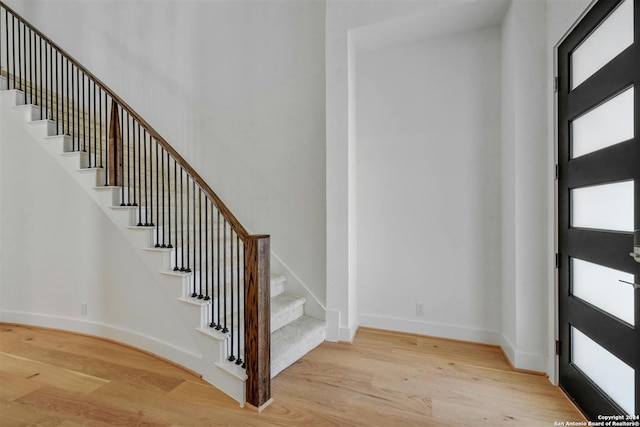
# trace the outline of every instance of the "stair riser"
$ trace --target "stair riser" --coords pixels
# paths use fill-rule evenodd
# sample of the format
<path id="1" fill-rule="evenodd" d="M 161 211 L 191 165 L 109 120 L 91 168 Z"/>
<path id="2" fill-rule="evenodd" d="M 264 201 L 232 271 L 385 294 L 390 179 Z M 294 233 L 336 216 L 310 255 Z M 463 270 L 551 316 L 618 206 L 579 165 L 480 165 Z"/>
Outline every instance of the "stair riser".
<path id="1" fill-rule="evenodd" d="M 304 304 L 300 304 L 292 307 L 285 312 L 276 314 L 272 314 L 271 319 L 271 332 L 273 332 L 304 315 Z"/>

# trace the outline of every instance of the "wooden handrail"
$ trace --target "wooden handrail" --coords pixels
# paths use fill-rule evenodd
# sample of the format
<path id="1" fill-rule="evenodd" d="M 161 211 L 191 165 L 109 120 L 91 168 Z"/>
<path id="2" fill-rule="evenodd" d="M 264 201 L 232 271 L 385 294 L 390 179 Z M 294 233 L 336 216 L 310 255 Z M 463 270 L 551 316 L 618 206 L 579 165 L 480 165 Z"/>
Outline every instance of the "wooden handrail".
<path id="1" fill-rule="evenodd" d="M 245 244 L 250 235 L 247 231 L 223 202 L 205 181 L 185 159 L 144 119 L 104 83 L 67 52 L 50 39 L 40 31 L 34 27 L 25 19 L 0 0 L 0 5 L 17 18 L 32 31 L 48 43 L 65 57 L 88 77 L 92 80 L 122 108 L 145 128 L 148 134 L 162 145 L 162 146 L 181 166 L 192 178 L 214 203 L 236 232 Z"/>

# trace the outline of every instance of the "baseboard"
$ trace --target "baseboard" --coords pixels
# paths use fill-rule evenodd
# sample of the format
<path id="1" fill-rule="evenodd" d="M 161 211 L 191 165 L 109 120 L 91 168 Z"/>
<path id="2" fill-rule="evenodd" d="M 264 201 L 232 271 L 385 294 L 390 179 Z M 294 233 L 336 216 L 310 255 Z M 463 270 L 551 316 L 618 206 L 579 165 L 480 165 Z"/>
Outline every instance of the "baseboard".
<path id="1" fill-rule="evenodd" d="M 168 360 L 175 364 L 193 372 L 199 372 L 202 361 L 201 355 L 175 346 L 147 335 L 115 326 L 97 322 L 67 317 L 49 315 L 45 314 L 0 310 L 0 322 L 18 324 L 29 325 L 46 328 L 56 329 L 104 338 L 144 351 Z"/>
<path id="2" fill-rule="evenodd" d="M 515 347 L 508 338 L 501 334 L 500 346 L 505 354 L 511 366 L 516 370 L 530 373 L 543 374 L 548 375 L 547 368 L 547 359 L 545 356 L 519 351 Z"/>
<path id="3" fill-rule="evenodd" d="M 339 328 L 339 341 L 345 342 L 349 342 L 349 343 L 353 342 L 354 337 L 357 332 L 358 328 L 357 326 L 352 326 L 354 327 L 343 327 Z"/>
<path id="4" fill-rule="evenodd" d="M 387 330 L 391 330 L 415 334 L 465 341 L 494 345 L 501 345 L 501 334 L 496 331 L 483 330 L 433 322 L 416 321 L 407 319 L 395 318 L 386 316 L 359 314 L 359 326 Z"/>
<path id="5" fill-rule="evenodd" d="M 327 324 L 326 333 L 326 340 L 330 342 L 336 342 L 340 341 L 340 326 L 339 322 L 340 318 L 340 312 L 337 310 L 327 310 L 325 320 Z"/>
<path id="6" fill-rule="evenodd" d="M 515 367 L 516 353 L 514 345 L 511 342 L 504 334 L 501 334 L 501 338 L 500 345 L 511 366 Z"/>
<path id="7" fill-rule="evenodd" d="M 340 310 L 326 310 L 326 316 L 325 321 L 327 325 L 326 330 L 326 341 L 333 342 L 352 342 L 358 329 L 358 323 L 347 327 L 340 326 Z"/>

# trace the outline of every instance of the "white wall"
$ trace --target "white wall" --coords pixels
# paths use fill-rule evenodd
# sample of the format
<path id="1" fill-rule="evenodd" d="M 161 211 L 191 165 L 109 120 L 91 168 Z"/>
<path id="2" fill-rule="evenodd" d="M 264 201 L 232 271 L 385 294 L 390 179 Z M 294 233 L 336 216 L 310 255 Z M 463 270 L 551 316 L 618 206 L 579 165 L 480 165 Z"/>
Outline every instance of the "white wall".
<path id="1" fill-rule="evenodd" d="M 135 109 L 192 164 L 249 230 L 258 233 L 271 233 L 275 267 L 288 275 L 289 283 L 305 286 L 322 305 L 325 301 L 325 132 L 324 3 L 313 1 L 147 1 L 11 0 L 7 3 L 31 21 L 99 77 Z"/>
<path id="2" fill-rule="evenodd" d="M 489 27 L 362 53 L 357 56 L 357 231 L 358 310 L 360 325 L 498 344 L 501 327 L 501 257 L 500 104 L 501 82 L 500 57 L 500 27 Z M 416 302 L 424 305 L 424 316 L 416 316 Z"/>
<path id="3" fill-rule="evenodd" d="M 549 94 L 547 88 L 545 44 L 546 3 L 530 1 L 514 1 L 503 21 L 503 86 L 502 101 L 503 123 L 503 156 L 502 169 L 503 199 L 502 212 L 504 228 L 503 235 L 503 347 L 515 365 L 521 368 L 543 371 L 547 369 L 547 350 L 548 346 L 547 323 L 549 318 L 548 303 L 548 273 L 552 257 L 548 250 L 548 207 L 547 184 L 552 166 L 548 164 L 547 123 L 546 107 Z"/>
<path id="4" fill-rule="evenodd" d="M 326 180 L 327 288 L 327 339 L 351 341 L 357 329 L 357 245 L 355 236 L 356 210 L 356 167 L 355 151 L 356 140 L 354 107 L 358 103 L 353 99 L 355 92 L 354 70 L 358 68 L 353 58 L 356 51 L 397 45 L 411 41 L 476 28 L 492 21 L 497 26 L 504 13 L 505 1 L 428 0 L 422 1 L 372 1 L 368 2 L 353 0 L 335 1 L 329 0 L 326 4 Z"/>

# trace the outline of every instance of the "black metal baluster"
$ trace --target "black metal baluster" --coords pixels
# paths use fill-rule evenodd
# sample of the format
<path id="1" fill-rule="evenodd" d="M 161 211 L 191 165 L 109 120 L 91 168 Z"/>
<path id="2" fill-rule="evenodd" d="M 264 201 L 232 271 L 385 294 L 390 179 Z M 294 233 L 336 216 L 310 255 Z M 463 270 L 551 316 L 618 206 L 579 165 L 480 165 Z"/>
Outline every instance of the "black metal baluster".
<path id="1" fill-rule="evenodd" d="M 189 195 L 189 182 L 187 181 L 186 185 L 186 261 L 187 265 L 184 271 L 187 272 L 191 272 L 190 265 L 190 244 L 189 221 L 189 206 L 190 202 Z M 187 180 L 191 179 L 187 173 Z"/>
<path id="2" fill-rule="evenodd" d="M 27 103 L 27 97 L 30 93 L 32 82 L 27 80 L 29 76 L 28 74 L 27 65 L 28 60 L 27 45 L 27 25 L 24 23 L 22 23 L 22 35 L 20 35 L 20 21 L 18 25 L 19 55 L 19 68 L 20 78 L 25 98 L 25 103 Z M 29 83 L 29 87 L 27 87 L 27 82 Z"/>
<path id="3" fill-rule="evenodd" d="M 155 226 L 153 215 L 154 210 L 153 209 L 154 192 L 153 191 L 154 186 L 153 183 L 153 136 L 149 133 L 149 203 L 150 213 L 149 217 L 151 221 L 149 225 L 151 226 Z"/>
<path id="4" fill-rule="evenodd" d="M 240 239 L 236 231 L 236 246 L 237 284 L 237 297 L 238 327 L 238 358 L 235 364 L 244 366 L 244 360 L 243 362 L 244 355 L 240 352 L 245 346 L 240 344 L 244 342 L 244 331 L 245 325 L 244 320 L 240 316 L 242 304 L 244 300 L 244 283 L 243 276 L 240 274 L 242 270 L 241 265 L 244 265 L 244 256 L 242 260 L 242 264 L 240 262 L 241 254 L 245 251 L 240 249 Z M 240 285 L 241 281 L 243 283 L 242 290 Z"/>
<path id="5" fill-rule="evenodd" d="M 132 173 L 134 178 L 133 187 L 134 201 L 135 199 L 135 140 L 133 143 L 133 170 L 131 166 L 132 151 L 131 124 L 133 119 L 127 110 L 127 177 L 127 206 L 133 206 L 131 199 L 131 192 L 132 188 L 131 177 Z"/>
<path id="6" fill-rule="evenodd" d="M 102 89 L 98 87 L 97 99 L 94 93 L 94 101 L 97 100 L 96 121 L 96 134 L 97 142 L 99 145 L 99 155 L 100 163 L 99 167 L 103 168 L 105 177 L 106 177 L 106 170 L 104 170 L 102 140 L 102 103 Z M 96 85 L 94 80 L 94 91 L 95 93 Z"/>
<path id="7" fill-rule="evenodd" d="M 156 197 L 156 240 L 155 247 L 161 247 L 160 240 L 160 229 L 163 224 L 161 224 L 160 217 L 159 195 L 157 194 Z M 158 193 L 160 185 L 159 178 L 159 173 L 158 150 L 158 142 L 156 139 L 155 144 L 155 150 L 156 172 L 156 192 Z M 164 234 L 164 227 L 162 231 Z"/>
<path id="8" fill-rule="evenodd" d="M 179 203 L 180 209 L 180 224 L 181 246 L 180 244 L 181 252 L 181 266 L 179 270 L 185 272 L 184 263 L 185 254 L 184 237 L 184 215 L 183 186 L 183 182 L 184 176 L 183 169 L 181 166 L 180 173 L 180 205 Z"/>
<path id="9" fill-rule="evenodd" d="M 133 177 L 133 201 L 130 206 L 138 206 L 137 201 L 139 197 L 139 186 L 136 185 L 136 176 L 140 176 L 136 172 L 136 161 L 140 164 L 140 159 L 139 157 L 136 159 L 136 125 L 139 133 L 139 123 L 132 117 L 132 126 L 131 136 L 130 140 L 133 148 L 129 151 L 132 151 L 133 161 L 132 171 Z M 139 149 L 139 137 L 138 140 L 138 151 Z"/>
<path id="10" fill-rule="evenodd" d="M 104 142 L 105 140 L 104 149 L 104 154 L 105 162 L 107 162 L 107 166 L 105 169 L 105 186 L 109 186 L 109 182 L 110 174 L 108 161 L 109 143 L 108 135 L 109 129 L 109 122 L 108 117 L 109 113 L 108 104 L 109 95 L 105 92 L 104 112 L 104 116 L 100 114 L 102 122 L 102 117 L 104 117 Z M 102 87 L 99 93 L 100 93 L 100 98 L 102 98 Z"/>
<path id="11" fill-rule="evenodd" d="M 12 29 L 11 33 L 12 45 L 12 64 L 13 74 L 12 72 L 13 78 L 13 89 L 16 89 L 16 85 L 15 58 L 15 23 L 16 19 L 14 15 L 12 15 Z"/>
<path id="12" fill-rule="evenodd" d="M 202 291 L 202 284 L 203 280 L 202 277 L 203 273 L 202 254 L 202 245 L 203 241 L 202 234 L 202 203 L 201 199 L 202 191 L 199 187 L 198 194 L 198 220 L 199 228 L 198 226 L 199 248 L 199 263 L 200 269 L 199 290 L 198 299 L 203 299 L 204 295 Z M 195 183 L 194 186 L 195 189 Z"/>
<path id="13" fill-rule="evenodd" d="M 164 147 L 161 147 L 160 163 L 161 175 L 161 192 L 162 196 L 161 203 L 162 212 L 161 216 L 162 220 L 162 226 L 163 230 L 162 235 L 162 242 L 161 247 L 166 248 L 167 246 L 165 242 L 165 234 L 170 232 L 170 225 L 167 231 L 167 225 L 165 221 L 166 208 L 165 205 L 165 169 L 164 154 L 165 152 Z"/>
<path id="14" fill-rule="evenodd" d="M 235 333 L 234 324 L 234 279 L 233 268 L 231 268 L 230 287 L 230 306 L 231 310 L 230 321 L 230 335 L 231 339 L 230 342 L 230 346 L 231 350 L 229 355 L 228 360 L 232 362 L 236 359 L 234 355 L 235 350 L 234 343 L 234 337 Z M 233 240 L 230 232 L 230 260 L 231 262 L 233 251 Z M 225 244 L 226 246 L 226 239 Z"/>
<path id="15" fill-rule="evenodd" d="M 208 249 L 210 241 L 209 237 L 208 220 L 208 206 L 209 202 L 208 197 L 205 196 L 205 214 L 204 212 L 205 220 L 205 262 L 204 266 L 205 270 L 205 291 L 204 300 L 206 301 L 210 300 L 209 291 L 209 276 L 208 271 L 209 273 L 208 265 L 209 267 Z"/>
<path id="16" fill-rule="evenodd" d="M 74 64 L 70 62 L 68 71 L 70 74 L 71 78 L 68 96 L 69 111 L 70 121 L 70 130 L 72 141 L 72 151 L 80 151 L 80 147 L 79 140 L 77 137 L 75 123 L 76 125 L 75 102 L 74 96 L 75 88 L 75 79 Z M 77 143 L 77 149 L 75 148 Z"/>
<path id="17" fill-rule="evenodd" d="M 76 151 L 76 133 L 75 122 L 76 122 L 74 93 L 75 89 L 75 79 L 74 66 L 75 65 L 71 64 L 71 83 L 70 94 L 71 98 L 69 98 L 70 106 L 71 112 L 70 110 L 71 120 L 71 131 L 73 151 Z M 78 140 L 78 151 L 80 151 L 79 142 Z"/>
<path id="18" fill-rule="evenodd" d="M 28 92 L 27 85 L 27 52 L 26 25 L 23 21 L 22 26 L 22 36 L 21 41 L 19 43 L 20 47 L 19 54 L 21 57 L 19 65 L 20 65 L 20 78 L 22 83 L 23 91 L 25 95 L 25 104 Z M 20 34 L 18 34 L 19 40 L 20 40 Z M 19 24 L 18 30 L 20 30 L 20 26 Z M 32 84 L 29 82 L 29 86 Z"/>
<path id="19" fill-rule="evenodd" d="M 121 153 L 122 159 L 122 172 L 123 170 L 122 182 L 123 188 L 127 188 L 123 193 L 126 198 L 125 206 L 131 206 L 131 175 L 130 170 L 131 162 L 130 127 L 131 117 L 128 111 L 126 111 L 126 120 L 124 119 L 125 115 L 125 109 L 121 107 L 122 120 L 121 121 L 122 143 Z M 127 153 L 126 162 L 124 156 L 125 152 Z M 125 137 L 125 124 L 126 126 L 126 140 Z"/>
<path id="20" fill-rule="evenodd" d="M 193 198 L 193 209 L 192 209 L 194 217 L 193 226 L 194 233 L 193 238 L 193 263 L 192 288 L 192 292 L 191 297 L 197 297 L 196 288 L 196 251 L 197 245 L 195 231 L 196 226 L 195 219 L 195 212 L 196 208 L 195 199 L 195 187 L 194 185 Z M 189 215 L 188 211 L 190 198 L 189 197 L 189 185 L 187 185 L 187 218 Z M 187 246 L 189 246 L 189 227 L 187 230 Z M 187 259 L 189 265 L 189 256 L 188 254 Z"/>
<path id="21" fill-rule="evenodd" d="M 215 267 L 215 245 L 216 237 L 214 215 L 214 206 L 212 201 L 211 218 L 211 237 L 212 235 L 211 241 L 212 245 L 211 258 L 211 292 L 212 298 L 215 297 L 216 280 Z M 216 323 L 215 310 L 216 302 L 213 300 L 210 308 L 211 314 L 211 321 L 209 325 L 212 328 L 216 327 Z"/>
<path id="22" fill-rule="evenodd" d="M 76 67 L 76 78 L 77 82 L 76 89 L 76 115 L 78 142 L 78 150 L 85 152 L 86 150 L 84 134 L 81 138 L 80 107 L 81 109 L 80 99 L 80 71 L 78 67 Z M 82 141 L 82 148 L 80 148 L 80 141 Z"/>
<path id="23" fill-rule="evenodd" d="M 60 130 L 59 128 L 60 126 L 59 120 L 60 112 L 60 92 L 59 88 L 60 82 L 60 75 L 61 73 L 59 67 L 58 59 L 60 52 L 56 49 L 55 60 L 55 64 L 56 76 L 55 81 L 56 103 L 56 134 L 59 134 Z M 95 83 L 94 85 L 94 103 L 95 101 Z M 94 115 L 95 113 L 95 107 L 94 109 Z"/>
<path id="24" fill-rule="evenodd" d="M 24 89 L 24 81 L 22 73 L 22 57 L 21 53 L 22 49 L 22 42 L 20 34 L 20 21 L 18 21 L 18 28 L 17 32 L 18 44 L 18 66 L 19 82 L 18 89 L 21 90 L 26 93 Z M 23 27 L 24 29 L 24 24 Z M 26 103 L 26 98 L 25 101 Z"/>
<path id="25" fill-rule="evenodd" d="M 226 265 L 227 263 L 227 249 L 226 245 L 227 227 L 226 217 L 223 220 L 223 235 L 222 239 L 223 257 L 222 270 L 223 268 L 223 279 L 224 303 L 223 308 L 224 306 L 223 314 L 224 326 L 222 332 L 225 333 L 229 331 L 227 327 L 227 273 Z"/>
<path id="26" fill-rule="evenodd" d="M 16 84 L 16 74 L 15 69 L 16 57 L 15 36 L 15 23 L 16 19 L 14 15 L 12 15 L 11 35 L 12 45 L 12 65 L 13 73 L 12 71 L 13 81 L 13 89 L 17 89 Z"/>
<path id="27" fill-rule="evenodd" d="M 139 193 L 140 204 L 138 208 L 138 221 L 137 226 L 143 226 L 144 224 L 142 221 L 142 211 L 143 207 L 142 194 L 142 165 L 143 161 L 141 155 L 142 154 L 141 149 L 142 144 L 141 135 L 141 126 L 139 122 L 136 123 L 137 127 L 138 151 L 138 186 L 140 194 Z"/>
<path id="28" fill-rule="evenodd" d="M 99 151 L 98 147 L 100 142 L 98 135 L 97 127 L 96 104 L 96 88 L 95 81 L 88 76 L 87 77 L 87 88 L 89 96 L 89 103 L 88 107 L 89 113 L 89 137 L 93 144 L 94 158 L 94 167 L 97 168 L 99 167 L 98 163 Z"/>
<path id="29" fill-rule="evenodd" d="M 96 154 L 95 145 L 91 135 L 92 122 L 91 113 L 91 80 L 83 72 L 83 120 L 86 138 L 88 142 L 89 162 L 89 168 L 98 166 L 95 158 Z M 84 93 L 85 89 L 87 93 Z"/>
<path id="30" fill-rule="evenodd" d="M 149 191 L 149 186 L 147 183 L 147 130 L 143 128 L 142 131 L 142 154 L 145 158 L 142 161 L 144 173 L 144 225 L 147 226 L 149 225 L 149 206 L 147 198 L 147 194 Z M 142 203 L 142 196 L 140 199 L 140 203 Z"/>
<path id="31" fill-rule="evenodd" d="M 176 243 L 176 247 L 174 251 L 174 271 L 179 271 L 180 269 L 178 265 L 178 248 L 179 246 L 181 253 L 183 249 L 183 245 L 178 246 L 178 197 L 177 184 L 178 180 L 177 167 L 177 162 L 174 158 L 173 165 L 174 163 L 174 200 L 176 208 L 175 218 L 174 220 L 176 237 L 175 241 Z M 180 180 L 182 183 L 182 169 L 180 172 Z"/>
<path id="32" fill-rule="evenodd" d="M 30 27 L 29 32 L 29 71 L 28 73 L 30 85 L 29 96 L 29 104 L 34 104 L 34 93 L 36 90 L 34 82 L 34 59 L 33 42 L 35 35 Z"/>
<path id="33" fill-rule="evenodd" d="M 80 134 L 80 70 L 78 67 L 74 67 L 76 71 L 76 82 L 74 88 L 76 92 L 74 96 L 73 103 L 74 120 L 77 127 L 78 133 L 75 135 L 78 140 L 78 151 L 84 151 L 84 143 Z M 76 128 L 74 125 L 73 133 L 76 133 Z M 82 141 L 82 145 L 80 145 L 80 141 Z"/>
<path id="34" fill-rule="evenodd" d="M 135 119 L 127 110 L 127 119 L 126 123 L 127 127 L 127 164 L 126 168 L 127 174 L 127 206 L 137 206 L 136 189 L 136 173 L 135 169 L 136 161 L 136 123 Z M 124 140 L 123 142 L 123 155 L 124 153 Z"/>
<path id="35" fill-rule="evenodd" d="M 196 254 L 196 250 L 198 246 L 198 237 L 196 234 L 196 189 L 195 182 L 196 181 L 192 180 L 193 196 L 193 244 L 194 242 L 193 251 L 193 263 L 194 269 L 193 267 L 194 276 L 193 274 L 194 282 L 193 280 L 194 286 L 194 294 L 196 287 L 196 274 L 197 268 L 196 261 L 197 259 Z"/>
<path id="36" fill-rule="evenodd" d="M 72 138 L 72 152 L 73 150 L 73 140 L 72 133 L 70 127 L 70 109 L 69 86 L 70 88 L 69 81 L 69 60 L 65 58 L 66 78 L 65 77 L 66 83 L 65 87 L 66 97 L 66 109 L 65 107 L 66 113 L 66 134 Z"/>
<path id="37" fill-rule="evenodd" d="M 125 172 L 124 167 L 125 167 L 124 154 L 125 143 L 124 120 L 125 114 L 123 106 L 119 109 L 120 115 L 119 122 L 120 120 L 120 139 L 121 143 L 120 152 L 120 163 L 121 167 L 119 168 L 121 175 L 121 180 L 120 184 L 121 192 L 121 202 L 120 206 L 126 206 L 126 201 L 129 196 L 125 197 L 125 181 L 128 177 L 128 169 L 127 172 L 127 176 L 125 176 Z M 116 168 L 113 169 L 116 170 Z"/>
<path id="38" fill-rule="evenodd" d="M 19 59 L 18 62 L 19 67 L 18 67 L 22 89 L 25 95 L 25 104 L 26 102 L 27 89 L 26 86 L 26 57 L 23 57 L 22 53 L 26 54 L 26 32 L 25 34 L 26 25 L 22 22 L 22 38 L 20 32 L 20 21 L 18 24 L 18 43 L 19 47 L 18 54 Z M 25 67 L 25 74 L 22 73 L 23 64 Z"/>
<path id="39" fill-rule="evenodd" d="M 82 72 L 81 86 L 82 100 L 82 132 L 84 141 L 89 141 L 85 144 L 88 144 L 88 150 L 89 168 L 91 168 L 91 142 L 90 135 L 87 134 L 86 111 L 86 105 L 85 98 L 86 100 L 85 87 L 85 77 L 86 77 L 84 72 Z"/>
<path id="40" fill-rule="evenodd" d="M 49 53 L 47 63 L 47 70 L 49 77 L 49 83 L 47 87 L 47 91 L 50 95 L 50 101 L 48 104 L 49 106 L 47 110 L 48 111 L 48 115 L 47 119 L 52 120 L 53 118 L 52 109 L 53 111 L 53 48 L 51 44 L 48 44 L 49 48 Z"/>
<path id="41" fill-rule="evenodd" d="M 7 89 L 10 89 L 9 82 L 10 82 L 9 77 L 9 25 L 8 16 L 9 14 L 7 10 L 5 10 L 5 47 L 6 67 Z"/>
<path id="42" fill-rule="evenodd" d="M 47 46 L 48 44 L 45 40 L 44 47 L 45 69 L 44 71 L 45 85 L 41 90 L 44 90 L 44 94 L 45 112 L 46 113 L 45 117 L 41 117 L 41 119 L 45 120 L 49 119 L 50 115 L 49 94 L 48 96 L 49 90 L 49 77 L 50 72 L 49 61 L 49 56 L 47 50 Z"/>
<path id="43" fill-rule="evenodd" d="M 30 78 L 32 87 L 30 103 L 38 106 L 38 93 L 39 89 L 37 85 L 38 73 L 38 55 L 37 51 L 38 41 L 37 34 L 32 31 L 29 42 L 31 51 L 30 54 L 30 60 L 32 63 Z"/>
<path id="44" fill-rule="evenodd" d="M 167 217 L 168 233 L 168 241 L 167 248 L 173 248 L 172 242 L 171 231 L 171 199 L 170 195 L 171 183 L 171 179 L 170 156 L 168 150 L 166 153 L 167 179 L 167 190 L 169 193 L 167 196 L 167 203 L 168 213 Z M 175 174 L 174 179 L 175 181 Z"/>
<path id="45" fill-rule="evenodd" d="M 38 50 L 39 64 L 38 69 L 39 73 L 39 85 L 38 96 L 39 100 L 38 103 L 40 107 L 40 117 L 43 118 L 43 98 L 42 100 L 43 92 L 43 75 L 42 77 L 43 72 L 42 68 L 44 62 L 42 58 L 42 52 L 43 54 L 42 45 L 43 41 L 41 37 L 38 44 L 39 48 Z"/>
<path id="46" fill-rule="evenodd" d="M 100 115 L 100 117 L 104 117 L 104 160 L 105 164 L 104 173 L 104 185 L 107 186 L 109 185 L 109 179 L 111 175 L 109 171 L 109 94 L 105 92 L 104 95 L 104 116 Z M 100 92 L 102 98 L 102 88 Z"/>
<path id="47" fill-rule="evenodd" d="M 144 208 L 145 214 L 145 219 L 144 226 L 150 226 L 149 218 L 148 216 L 149 212 L 148 195 L 148 191 L 147 176 L 148 178 L 147 169 L 147 140 L 146 136 L 147 134 L 146 129 L 143 129 L 143 142 L 144 168 L 143 166 L 144 172 L 144 190 L 145 204 Z"/>
<path id="48" fill-rule="evenodd" d="M 220 315 L 221 317 L 221 287 L 223 286 L 221 280 L 221 259 L 220 242 L 221 238 L 220 221 L 220 212 L 221 211 L 217 210 L 217 229 L 218 231 L 216 240 L 217 252 L 217 261 L 216 265 L 218 282 L 217 285 L 217 321 L 216 330 L 222 330 Z"/>

